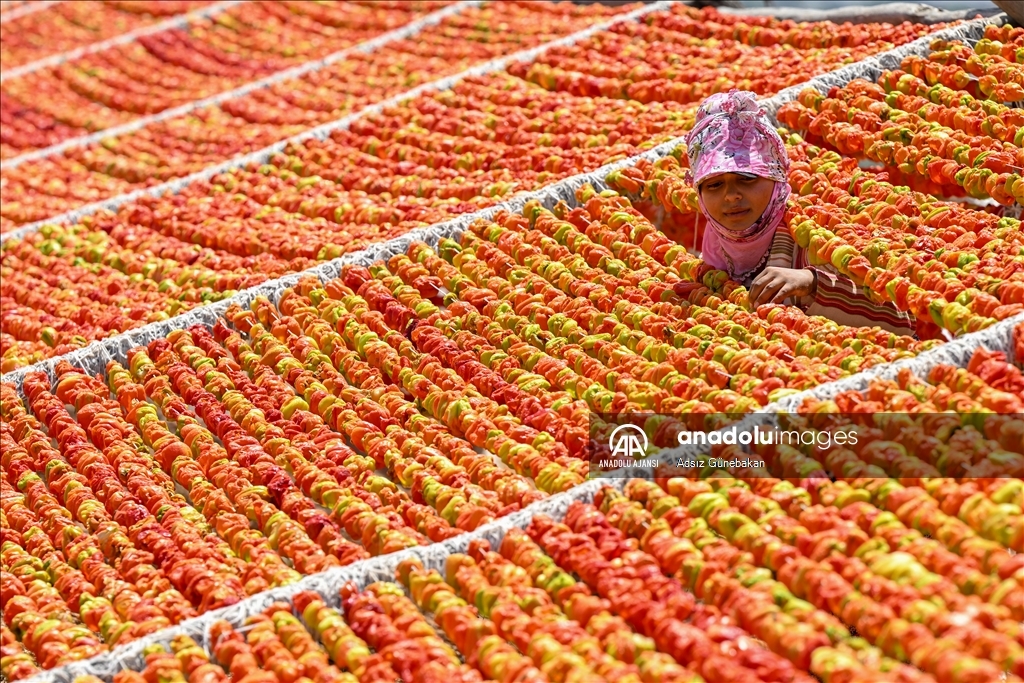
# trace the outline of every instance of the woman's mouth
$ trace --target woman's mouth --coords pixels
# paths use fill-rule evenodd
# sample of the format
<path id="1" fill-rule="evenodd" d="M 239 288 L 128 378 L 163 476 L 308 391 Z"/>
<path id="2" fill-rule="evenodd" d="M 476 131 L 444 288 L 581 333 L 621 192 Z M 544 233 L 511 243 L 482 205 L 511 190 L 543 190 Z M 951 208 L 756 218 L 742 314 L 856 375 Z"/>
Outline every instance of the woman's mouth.
<path id="1" fill-rule="evenodd" d="M 751 211 L 747 208 L 740 209 L 725 210 L 724 215 L 731 218 L 735 218 L 742 217 L 747 214 Z"/>

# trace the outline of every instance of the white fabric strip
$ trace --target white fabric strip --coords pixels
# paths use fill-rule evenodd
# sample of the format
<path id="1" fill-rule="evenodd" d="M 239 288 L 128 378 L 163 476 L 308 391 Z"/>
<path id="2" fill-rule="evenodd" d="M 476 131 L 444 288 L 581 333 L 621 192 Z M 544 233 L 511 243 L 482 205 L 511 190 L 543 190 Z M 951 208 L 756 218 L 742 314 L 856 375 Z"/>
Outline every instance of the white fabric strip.
<path id="1" fill-rule="evenodd" d="M 373 52 L 390 43 L 408 38 L 431 26 L 438 24 L 445 18 L 458 13 L 469 7 L 479 6 L 484 0 L 463 0 L 438 10 L 395 30 L 390 31 L 377 37 L 333 53 L 324 58 L 307 62 L 210 97 L 198 100 L 151 115 L 140 117 L 126 124 L 102 130 L 92 134 L 69 139 L 55 145 L 23 154 L 0 163 L 0 171 L 10 170 L 28 162 L 63 154 L 66 150 L 95 144 L 107 139 L 139 130 L 151 124 L 181 116 L 205 107 L 218 105 L 226 101 L 242 97 L 252 92 L 323 69 L 354 54 Z"/>
<path id="2" fill-rule="evenodd" d="M 837 24 L 848 22 L 856 24 L 873 23 L 883 23 L 898 24 L 905 22 L 932 24 L 975 19 L 978 16 L 993 16 L 1001 12 L 996 7 L 979 7 L 972 9 L 960 9 L 950 10 L 914 2 L 893 2 L 876 5 L 866 5 L 858 4 L 822 9 L 798 7 L 747 7 L 738 9 L 726 7 L 718 8 L 718 11 L 724 14 L 761 17 L 770 16 L 778 19 L 805 22 L 831 21 Z"/>
<path id="3" fill-rule="evenodd" d="M 38 0 L 13 9 L 0 15 L 0 24 L 6 23 L 13 20 L 42 11 L 54 5 L 60 4 L 61 0 Z"/>
<path id="4" fill-rule="evenodd" d="M 106 40 L 38 60 L 0 73 L 0 83 L 12 79 L 21 77 L 43 69 L 58 65 L 85 55 L 95 53 L 113 47 L 133 42 L 141 37 L 167 30 L 184 27 L 190 23 L 217 15 L 248 0 L 224 0 L 200 9 L 189 12 Z"/>
<path id="5" fill-rule="evenodd" d="M 315 138 L 323 140 L 334 130 L 346 129 L 356 120 L 425 93 L 448 89 L 465 78 L 500 71 L 515 61 L 528 62 L 553 47 L 574 44 L 619 23 L 632 21 L 651 12 L 667 9 L 678 0 L 661 0 L 556 40 L 478 65 L 460 73 L 424 84 L 384 100 L 338 120 L 313 128 L 246 155 L 238 156 L 188 176 L 84 206 L 73 211 L 27 225 L 0 236 L 0 243 L 34 232 L 44 225 L 58 223 L 74 223 L 83 217 L 104 209 L 114 211 L 119 207 L 144 196 L 162 196 L 169 193 L 175 193 L 189 183 L 208 179 L 220 173 L 252 163 L 265 163 L 273 155 L 285 149 L 288 145 Z"/>

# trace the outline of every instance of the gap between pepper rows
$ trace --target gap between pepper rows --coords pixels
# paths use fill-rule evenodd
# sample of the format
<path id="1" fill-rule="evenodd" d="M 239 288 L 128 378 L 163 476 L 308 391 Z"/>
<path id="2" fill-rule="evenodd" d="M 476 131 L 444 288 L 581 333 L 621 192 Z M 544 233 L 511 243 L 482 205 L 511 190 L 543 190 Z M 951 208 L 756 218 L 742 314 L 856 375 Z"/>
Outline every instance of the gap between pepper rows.
<path id="1" fill-rule="evenodd" d="M 222 0 L 206 7 L 179 15 L 158 23 L 148 26 L 96 43 L 34 61 L 17 68 L 12 69 L 0 74 L 0 83 L 27 75 L 43 69 L 58 65 L 85 55 L 92 54 L 113 47 L 134 42 L 141 37 L 168 30 L 183 27 L 195 21 L 212 17 L 250 0 Z"/>
<path id="2" fill-rule="evenodd" d="M 11 170 L 25 163 L 63 154 L 66 150 L 88 146 L 110 138 L 137 131 L 151 124 L 178 117 L 208 106 L 215 106 L 227 101 L 239 98 L 261 89 L 323 69 L 357 53 L 370 54 L 390 43 L 408 38 L 452 15 L 458 14 L 467 8 L 480 6 L 485 0 L 461 0 L 381 35 L 335 52 L 320 59 L 310 61 L 250 82 L 238 87 L 215 95 L 197 100 L 154 114 L 137 118 L 129 123 L 102 130 L 92 134 L 69 139 L 46 148 L 28 152 L 0 163 L 0 171 Z"/>

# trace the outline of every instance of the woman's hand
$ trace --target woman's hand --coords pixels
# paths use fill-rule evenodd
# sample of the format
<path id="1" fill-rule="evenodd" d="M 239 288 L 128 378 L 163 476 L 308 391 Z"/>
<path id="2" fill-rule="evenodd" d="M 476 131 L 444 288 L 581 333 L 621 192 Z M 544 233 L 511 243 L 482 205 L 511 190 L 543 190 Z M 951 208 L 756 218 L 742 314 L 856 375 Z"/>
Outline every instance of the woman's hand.
<path id="1" fill-rule="evenodd" d="M 789 297 L 801 297 L 813 295 L 816 290 L 816 278 L 814 272 L 810 269 L 794 269 L 774 267 L 767 267 L 753 280 L 748 297 L 754 307 L 768 303 L 780 303 Z"/>

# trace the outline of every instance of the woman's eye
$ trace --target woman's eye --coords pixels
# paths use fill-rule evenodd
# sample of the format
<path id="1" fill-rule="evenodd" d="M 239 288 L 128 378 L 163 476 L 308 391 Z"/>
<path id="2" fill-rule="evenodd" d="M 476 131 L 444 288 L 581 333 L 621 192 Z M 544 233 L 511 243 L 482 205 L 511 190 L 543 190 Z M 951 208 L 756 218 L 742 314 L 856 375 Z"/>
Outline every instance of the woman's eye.
<path id="1" fill-rule="evenodd" d="M 712 190 L 716 190 L 722 187 L 722 183 L 718 182 L 714 182 L 706 185 L 706 188 Z"/>

